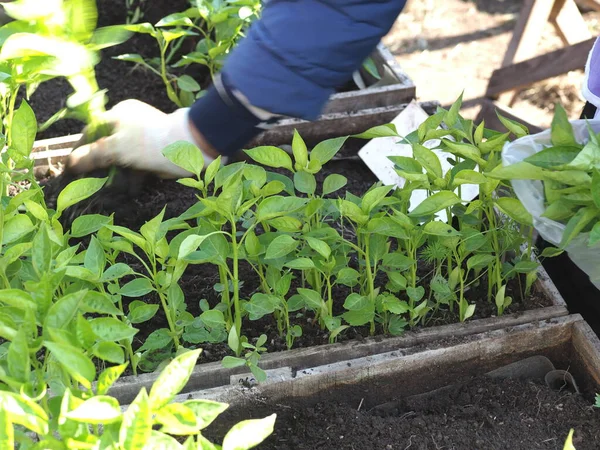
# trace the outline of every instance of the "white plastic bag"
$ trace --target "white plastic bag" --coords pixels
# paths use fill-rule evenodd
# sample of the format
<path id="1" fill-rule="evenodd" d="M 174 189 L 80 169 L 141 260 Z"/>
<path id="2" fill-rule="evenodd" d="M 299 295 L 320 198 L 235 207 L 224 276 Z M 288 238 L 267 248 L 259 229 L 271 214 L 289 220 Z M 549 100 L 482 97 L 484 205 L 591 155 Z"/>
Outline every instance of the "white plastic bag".
<path id="1" fill-rule="evenodd" d="M 541 181 L 535 180 L 512 180 L 512 185 L 517 196 L 528 211 L 532 214 L 534 226 L 543 238 L 554 245 L 560 245 L 565 228 L 564 224 L 542 217 L 545 210 L 543 185 Z M 590 247 L 588 245 L 589 233 L 579 235 L 573 239 L 566 249 L 568 255 L 573 262 L 588 275 L 596 287 L 600 290 L 600 243 Z M 540 151 L 551 146 L 551 130 L 549 129 L 540 133 L 523 137 L 504 145 L 502 153 L 502 161 L 504 166 L 515 164 Z M 584 144 L 590 139 L 587 127 L 588 122 L 594 132 L 600 133 L 600 120 L 579 120 L 571 121 L 575 138 L 579 143 Z"/>

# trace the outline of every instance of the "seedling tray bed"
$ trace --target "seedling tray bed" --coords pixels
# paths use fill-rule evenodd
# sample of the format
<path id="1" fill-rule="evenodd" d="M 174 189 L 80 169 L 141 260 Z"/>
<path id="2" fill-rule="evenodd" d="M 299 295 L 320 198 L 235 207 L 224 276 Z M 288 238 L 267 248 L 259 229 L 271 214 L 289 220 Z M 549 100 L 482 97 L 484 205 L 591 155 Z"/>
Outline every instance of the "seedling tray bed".
<path id="1" fill-rule="evenodd" d="M 347 357 L 351 348 L 361 356 L 383 352 L 399 339 L 412 344 L 414 339 L 428 341 L 457 334 L 464 335 L 562 316 L 568 314 L 564 302 L 544 270 L 540 269 L 539 278 L 534 286 L 533 295 L 524 302 L 516 300 L 502 317 L 495 317 L 495 306 L 484 299 L 486 293 L 480 292 L 480 297 L 471 294 L 470 301 L 476 302 L 475 316 L 464 324 L 446 325 L 459 320 L 456 316 L 447 315 L 437 316 L 427 323 L 427 327 L 401 338 L 372 338 L 364 340 L 367 335 L 364 331 L 350 330 L 339 339 L 352 341 L 332 346 L 327 345 L 327 334 L 302 319 L 298 323 L 304 330 L 304 335 L 296 340 L 295 347 L 309 347 L 284 352 L 285 344 L 277 335 L 276 327 L 272 318 L 265 318 L 255 322 L 245 322 L 242 332 L 251 339 L 257 339 L 263 332 L 267 334 L 269 353 L 262 358 L 260 364 L 265 370 L 290 365 L 297 367 L 309 367 L 314 359 L 334 362 Z M 105 196 L 107 204 L 102 212 L 109 214 L 115 212 L 115 222 L 135 230 L 156 215 L 166 206 L 165 219 L 178 216 L 197 201 L 195 190 L 181 185 L 173 181 L 160 181 L 156 180 L 145 184 L 133 198 L 129 189 Z M 345 189 L 356 195 L 362 195 L 376 180 L 370 171 L 352 152 L 353 142 L 339 152 L 339 158 L 328 163 L 316 179 L 320 184 L 326 176 L 333 174 L 344 174 L 350 181 Z M 181 282 L 190 313 L 196 317 L 202 312 L 198 307 L 198 300 L 205 298 L 212 304 L 219 301 L 218 295 L 212 288 L 218 277 L 214 268 L 208 265 L 188 266 Z M 219 367 L 218 363 L 210 364 L 230 353 L 225 344 L 201 344 L 205 351 L 200 361 L 209 362 L 198 367 L 193 379 L 204 388 L 212 386 L 233 374 L 239 373 L 241 369 L 233 369 L 228 372 L 217 372 L 216 379 L 205 376 L 207 372 L 211 373 Z M 49 164 L 59 166 L 77 140 L 77 135 L 36 142 L 34 153 L 39 170 Z M 140 330 L 135 339 L 141 344 L 153 330 L 166 326 L 164 314 L 160 311 L 151 321 L 138 326 Z M 312 137 L 318 142 L 328 137 L 336 137 L 348 132 L 338 130 L 344 121 L 340 120 L 337 127 L 318 127 Z M 257 282 L 253 269 L 241 265 L 240 279 L 244 281 L 246 296 L 251 294 Z M 148 386 L 152 384 L 153 375 L 140 375 L 138 379 L 128 379 L 124 386 L 136 386 L 138 382 Z M 159 303 L 152 295 L 141 298 L 148 303 Z M 436 108 L 433 103 L 425 105 L 430 112 Z M 137 388 L 126 388 L 132 396 Z M 391 119 L 385 116 L 380 123 L 385 123 Z M 135 268 L 136 261 L 125 261 Z M 132 210 L 138 211 L 135 215 L 130 214 Z M 284 362 L 289 358 L 295 363 Z"/>
<path id="2" fill-rule="evenodd" d="M 270 382 L 249 387 L 244 377 L 232 377 L 230 385 L 182 394 L 178 399 L 205 398 L 230 402 L 232 412 L 223 416 L 226 422 L 278 412 L 274 434 L 258 448 L 271 449 L 347 448 L 402 449 L 412 445 L 424 449 L 444 448 L 469 449 L 540 448 L 561 449 L 570 428 L 575 428 L 575 444 L 578 449 L 595 449 L 600 435 L 600 411 L 592 409 L 593 397 L 600 387 L 600 342 L 579 314 L 536 323 L 520 325 L 472 335 L 438 340 L 411 346 L 398 345 L 395 350 L 373 356 L 351 359 L 301 370 L 275 371 Z M 515 371 L 507 378 L 490 378 L 486 373 L 534 356 L 538 359 L 548 358 L 555 368 L 566 369 L 575 379 L 581 394 L 572 393 L 568 385 L 554 392 L 543 383 L 544 374 Z M 208 434 L 220 435 L 220 422 Z"/>

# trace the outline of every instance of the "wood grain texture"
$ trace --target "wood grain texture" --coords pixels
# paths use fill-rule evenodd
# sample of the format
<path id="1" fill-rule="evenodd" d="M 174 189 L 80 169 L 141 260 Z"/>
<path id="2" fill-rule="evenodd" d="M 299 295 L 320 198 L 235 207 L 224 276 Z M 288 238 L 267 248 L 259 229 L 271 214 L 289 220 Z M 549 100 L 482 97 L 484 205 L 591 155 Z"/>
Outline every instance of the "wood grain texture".
<path id="1" fill-rule="evenodd" d="M 572 46 L 556 50 L 548 53 L 528 60 L 495 70 L 492 75 L 489 82 L 486 94 L 487 97 L 492 97 L 503 92 L 526 87 L 534 83 L 569 72 L 570 71 L 584 68 L 589 53 L 596 38 L 592 38 Z"/>

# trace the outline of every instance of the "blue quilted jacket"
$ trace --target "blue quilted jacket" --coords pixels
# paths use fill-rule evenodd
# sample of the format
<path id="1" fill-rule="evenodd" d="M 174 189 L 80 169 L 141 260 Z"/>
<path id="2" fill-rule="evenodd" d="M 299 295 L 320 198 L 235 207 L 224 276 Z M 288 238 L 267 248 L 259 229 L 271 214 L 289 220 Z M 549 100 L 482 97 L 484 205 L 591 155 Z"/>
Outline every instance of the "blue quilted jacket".
<path id="1" fill-rule="evenodd" d="M 221 154 L 228 155 L 238 150 L 273 120 L 266 112 L 279 116 L 288 116 L 311 120 L 316 118 L 335 89 L 350 80 L 353 72 L 358 69 L 391 27 L 405 4 L 405 0 L 270 0 L 265 4 L 261 19 L 253 24 L 246 37 L 229 56 L 220 76 L 206 95 L 194 104 L 190 112 L 191 119 L 202 134 Z"/>

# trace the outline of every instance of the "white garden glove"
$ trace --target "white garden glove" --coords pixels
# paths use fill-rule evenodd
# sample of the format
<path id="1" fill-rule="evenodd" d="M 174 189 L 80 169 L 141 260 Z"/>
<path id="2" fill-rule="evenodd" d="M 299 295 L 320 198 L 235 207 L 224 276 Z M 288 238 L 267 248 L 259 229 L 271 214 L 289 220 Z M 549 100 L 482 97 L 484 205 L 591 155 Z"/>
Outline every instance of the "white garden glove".
<path id="1" fill-rule="evenodd" d="M 190 176 L 190 173 L 166 159 L 162 152 L 165 147 L 177 141 L 187 141 L 198 145 L 191 130 L 191 123 L 188 118 L 189 108 L 178 109 L 174 113 L 166 114 L 147 104 L 137 100 L 125 100 L 106 113 L 105 120 L 112 128 L 112 134 L 97 141 L 76 147 L 69 156 L 67 162 L 67 171 L 76 174 L 82 174 L 112 166 L 126 167 L 155 174 L 162 178 L 178 178 Z M 204 152 L 205 167 L 215 159 Z M 84 129 L 84 140 L 89 140 Z"/>

